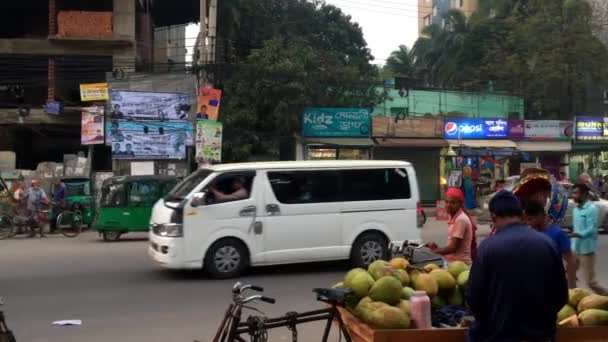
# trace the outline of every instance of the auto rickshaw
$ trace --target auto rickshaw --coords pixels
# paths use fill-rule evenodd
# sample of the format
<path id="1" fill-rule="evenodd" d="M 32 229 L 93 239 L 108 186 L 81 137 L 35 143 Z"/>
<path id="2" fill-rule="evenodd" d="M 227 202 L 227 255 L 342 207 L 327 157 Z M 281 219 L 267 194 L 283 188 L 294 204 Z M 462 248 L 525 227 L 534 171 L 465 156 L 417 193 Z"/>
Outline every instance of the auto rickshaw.
<path id="1" fill-rule="evenodd" d="M 101 192 L 101 200 L 94 226 L 97 231 L 102 235 L 105 241 L 118 241 L 123 234 L 130 232 L 145 232 L 149 230 L 149 225 L 152 209 L 155 203 L 169 192 L 178 182 L 177 177 L 163 176 L 123 176 L 106 179 L 103 183 Z"/>
<path id="2" fill-rule="evenodd" d="M 92 192 L 92 183 L 90 178 L 86 177 L 64 177 L 60 180 L 65 184 L 66 192 L 66 209 L 73 211 L 79 211 L 82 216 L 82 224 L 90 227 L 94 221 L 95 205 L 95 199 Z M 53 184 L 51 190 L 51 194 L 55 193 L 56 184 Z"/>

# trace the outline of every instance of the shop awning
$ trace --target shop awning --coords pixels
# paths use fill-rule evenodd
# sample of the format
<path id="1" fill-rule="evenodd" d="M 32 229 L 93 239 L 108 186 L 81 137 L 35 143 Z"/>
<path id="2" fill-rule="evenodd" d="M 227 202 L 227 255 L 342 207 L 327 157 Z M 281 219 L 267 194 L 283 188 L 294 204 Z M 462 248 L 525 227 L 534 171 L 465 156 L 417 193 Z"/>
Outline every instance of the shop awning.
<path id="1" fill-rule="evenodd" d="M 517 144 L 515 142 L 508 140 L 459 140 L 461 141 L 455 140 L 448 140 L 449 145 L 453 147 L 457 147 L 480 148 L 517 148 Z"/>
<path id="2" fill-rule="evenodd" d="M 525 152 L 567 152 L 572 150 L 572 145 L 570 141 L 518 141 L 516 142 L 518 150 Z"/>
<path id="3" fill-rule="evenodd" d="M 440 148 L 449 146 L 448 145 L 447 141 L 443 139 L 423 139 L 391 138 L 374 138 L 376 145 L 380 147 L 436 147 Z"/>
<path id="4" fill-rule="evenodd" d="M 335 146 L 337 147 L 342 146 L 365 147 L 373 146 L 374 144 L 372 140 L 368 138 L 307 138 L 303 140 L 303 144 L 310 145 L 314 145 Z"/>

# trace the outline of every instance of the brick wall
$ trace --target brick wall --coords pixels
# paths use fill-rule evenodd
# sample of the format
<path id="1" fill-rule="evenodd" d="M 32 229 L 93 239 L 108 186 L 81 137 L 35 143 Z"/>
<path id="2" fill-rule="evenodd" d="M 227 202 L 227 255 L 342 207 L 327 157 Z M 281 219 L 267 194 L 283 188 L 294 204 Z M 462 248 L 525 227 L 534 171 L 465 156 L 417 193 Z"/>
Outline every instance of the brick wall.
<path id="1" fill-rule="evenodd" d="M 112 12 L 72 11 L 60 11 L 57 16 L 58 34 L 59 37 L 81 38 L 112 38 L 113 34 L 112 25 Z"/>

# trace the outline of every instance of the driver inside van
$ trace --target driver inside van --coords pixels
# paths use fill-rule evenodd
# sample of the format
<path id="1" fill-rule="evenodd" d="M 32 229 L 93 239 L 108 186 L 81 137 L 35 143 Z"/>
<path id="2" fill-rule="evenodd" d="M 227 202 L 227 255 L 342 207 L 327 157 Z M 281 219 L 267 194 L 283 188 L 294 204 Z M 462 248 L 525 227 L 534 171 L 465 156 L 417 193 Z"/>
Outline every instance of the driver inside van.
<path id="1" fill-rule="evenodd" d="M 224 192 L 217 190 L 214 185 L 210 189 L 214 196 L 216 203 L 235 201 L 249 198 L 249 194 L 245 186 L 245 179 L 242 177 L 235 177 L 232 181 L 230 189 L 230 192 Z"/>

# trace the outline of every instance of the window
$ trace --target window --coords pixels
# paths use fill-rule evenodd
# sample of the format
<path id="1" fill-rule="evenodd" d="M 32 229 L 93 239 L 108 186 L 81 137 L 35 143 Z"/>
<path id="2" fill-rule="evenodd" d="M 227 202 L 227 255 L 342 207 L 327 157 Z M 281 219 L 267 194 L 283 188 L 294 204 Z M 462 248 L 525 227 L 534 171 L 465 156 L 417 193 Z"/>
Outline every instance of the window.
<path id="1" fill-rule="evenodd" d="M 464 0 L 459 0 L 459 7 L 461 7 L 461 9 L 464 5 Z"/>
<path id="2" fill-rule="evenodd" d="M 248 199 L 251 195 L 255 172 L 240 172 L 236 173 L 227 173 L 219 176 L 206 188 L 207 194 L 207 204 L 224 203 Z"/>
<path id="3" fill-rule="evenodd" d="M 102 198 L 101 202 L 103 207 L 124 207 L 126 204 L 126 198 L 125 183 L 115 183 L 108 186 L 103 187 L 102 192 Z"/>
<path id="4" fill-rule="evenodd" d="M 437 16 L 438 14 L 438 9 L 436 5 L 433 5 L 432 10 L 432 12 L 433 16 Z"/>
<path id="5" fill-rule="evenodd" d="M 129 196 L 128 200 L 129 206 L 142 207 L 147 207 L 151 206 L 158 200 L 160 196 L 159 192 L 159 183 L 155 181 L 138 181 L 129 183 Z"/>
<path id="6" fill-rule="evenodd" d="M 190 175 L 172 189 L 165 199 L 169 201 L 182 200 L 202 182 L 206 178 L 213 172 L 207 169 L 200 169 Z"/>
<path id="7" fill-rule="evenodd" d="M 431 17 L 432 16 L 428 15 L 423 18 L 424 27 L 425 26 L 430 26 L 431 24 Z"/>
<path id="8" fill-rule="evenodd" d="M 345 201 L 364 201 L 383 200 L 406 199 L 410 198 L 411 194 L 407 172 L 403 169 L 366 169 L 362 170 L 348 170 L 342 171 L 342 179 L 344 186 L 343 196 Z"/>
<path id="9" fill-rule="evenodd" d="M 280 203 L 287 204 L 320 203 L 351 201 L 361 201 L 407 199 L 411 197 L 408 176 L 405 169 L 361 169 L 360 170 L 322 171 L 291 171 L 269 172 L 268 177 L 275 196 Z"/>
<path id="10" fill-rule="evenodd" d="M 280 203 L 287 204 L 316 203 L 339 202 L 341 196 L 339 175 L 338 171 L 290 171 L 284 172 L 269 172 L 268 175 L 271 186 L 276 198 Z"/>

